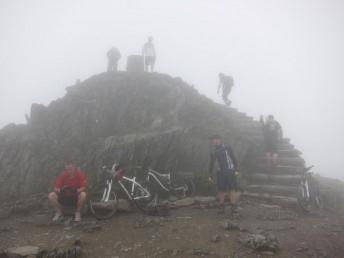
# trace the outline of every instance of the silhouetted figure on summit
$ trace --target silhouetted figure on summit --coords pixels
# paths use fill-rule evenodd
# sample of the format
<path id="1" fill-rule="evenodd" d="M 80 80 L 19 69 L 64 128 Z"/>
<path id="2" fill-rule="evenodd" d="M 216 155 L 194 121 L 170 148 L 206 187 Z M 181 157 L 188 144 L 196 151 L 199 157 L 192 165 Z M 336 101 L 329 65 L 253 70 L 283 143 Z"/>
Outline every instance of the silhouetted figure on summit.
<path id="1" fill-rule="evenodd" d="M 230 99 L 229 101 L 228 99 L 228 95 L 229 95 L 234 84 L 233 78 L 230 76 L 224 75 L 223 73 L 219 73 L 219 83 L 217 92 L 218 94 L 221 88 L 222 90 L 222 98 L 225 104 L 225 105 L 229 106 L 231 103 Z"/>
<path id="2" fill-rule="evenodd" d="M 145 71 L 149 72 L 149 66 L 152 73 L 153 72 L 156 59 L 155 47 L 154 46 L 153 41 L 153 37 L 149 36 L 148 40 L 144 45 L 142 51 L 142 55 L 144 58 L 144 63 Z"/>
<path id="3" fill-rule="evenodd" d="M 113 47 L 107 52 L 108 62 L 108 67 L 107 71 L 109 72 L 114 71 L 118 71 L 118 62 L 121 57 L 121 55 L 118 49 L 114 47 Z"/>

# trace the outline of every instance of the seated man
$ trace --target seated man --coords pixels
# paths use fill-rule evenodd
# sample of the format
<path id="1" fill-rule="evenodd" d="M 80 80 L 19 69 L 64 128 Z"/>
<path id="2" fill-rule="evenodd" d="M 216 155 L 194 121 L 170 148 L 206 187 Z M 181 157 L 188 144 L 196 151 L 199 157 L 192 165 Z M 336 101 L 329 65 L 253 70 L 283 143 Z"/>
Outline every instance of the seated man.
<path id="1" fill-rule="evenodd" d="M 73 165 L 71 161 L 65 161 L 65 169 L 59 176 L 56 181 L 55 185 L 54 192 L 49 193 L 49 202 L 56 212 L 55 216 L 53 217 L 53 221 L 57 221 L 62 217 L 64 209 L 63 208 L 69 207 L 73 207 L 76 209 L 75 214 L 75 221 L 77 222 L 81 221 L 81 212 L 86 200 L 86 195 L 85 191 L 87 182 L 85 174 L 74 165 Z"/>

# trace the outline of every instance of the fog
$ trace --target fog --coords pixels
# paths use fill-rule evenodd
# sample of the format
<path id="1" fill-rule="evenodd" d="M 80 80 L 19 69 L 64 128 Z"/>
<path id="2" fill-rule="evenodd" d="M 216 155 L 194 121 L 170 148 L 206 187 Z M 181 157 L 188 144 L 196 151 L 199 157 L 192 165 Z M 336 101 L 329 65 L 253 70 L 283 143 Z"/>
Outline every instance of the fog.
<path id="1" fill-rule="evenodd" d="M 119 64 L 121 70 L 125 69 L 126 57 L 131 54 L 139 54 L 148 36 L 153 35 L 157 54 L 156 71 L 181 77 L 200 91 L 217 102 L 222 102 L 216 92 L 219 71 L 233 76 L 235 84 L 230 98 L 234 107 L 256 118 L 261 114 L 273 114 L 283 127 L 285 134 L 304 154 L 307 164 L 316 166 L 315 172 L 328 176 L 344 179 L 342 164 L 344 139 L 343 79 L 344 71 L 344 2 L 336 0 L 237 0 L 141 1 L 128 0 L 118 1 L 70 1 L 64 0 L 54 1 L 34 0 L 28 1 L 0 0 L 0 128 L 11 122 L 23 123 L 32 103 L 47 103 L 64 95 L 66 86 L 73 85 L 77 78 L 82 80 L 106 70 L 106 51 L 113 45 L 121 51 L 122 57 Z"/>

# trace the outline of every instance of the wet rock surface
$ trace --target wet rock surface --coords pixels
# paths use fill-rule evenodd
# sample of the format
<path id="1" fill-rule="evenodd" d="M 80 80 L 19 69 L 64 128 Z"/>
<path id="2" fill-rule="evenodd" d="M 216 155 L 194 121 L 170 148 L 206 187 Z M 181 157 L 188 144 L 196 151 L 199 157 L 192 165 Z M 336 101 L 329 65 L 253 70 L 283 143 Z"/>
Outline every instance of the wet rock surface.
<path id="1" fill-rule="evenodd" d="M 199 257 L 209 257 L 213 258 L 226 257 L 248 258 L 267 257 L 273 256 L 283 258 L 294 257 L 298 258 L 309 257 L 342 257 L 344 243 L 341 231 L 332 231 L 344 224 L 343 218 L 333 216 L 307 217 L 295 220 L 265 220 L 257 218 L 256 214 L 264 208 L 257 200 L 251 201 L 244 199 L 240 205 L 242 209 L 240 218 L 235 220 L 227 218 L 228 214 L 218 215 L 216 209 L 195 209 L 196 205 L 171 210 L 170 216 L 148 216 L 138 212 L 118 213 L 111 220 L 98 221 L 86 214 L 80 223 L 73 222 L 72 217 L 68 217 L 59 223 L 51 223 L 51 217 L 47 214 L 18 215 L 1 221 L 1 228 L 5 228 L 0 234 L 0 245 L 3 250 L 13 247 L 30 245 L 39 247 L 39 252 L 43 251 L 51 257 L 68 254 L 71 258 L 75 250 L 81 250 L 83 258 L 108 257 L 132 258 L 141 257 L 178 257 L 182 258 Z M 228 224 L 235 225 L 235 230 L 226 230 Z M 280 213 L 292 213 L 287 209 L 281 208 Z M 274 214 L 274 210 L 265 210 L 265 214 Z"/>
<path id="2" fill-rule="evenodd" d="M 69 87 L 65 96 L 52 102 L 47 106 L 36 104 L 32 105 L 28 123 L 24 125 L 9 125 L 0 130 L 0 201 L 11 201 L 23 198 L 29 195 L 41 192 L 47 193 L 63 166 L 63 161 L 67 158 L 74 159 L 78 165 L 86 171 L 91 185 L 95 183 L 101 165 L 111 165 L 115 158 L 125 165 L 148 165 L 158 171 L 189 171 L 201 175 L 205 174 L 209 157 L 208 136 L 213 133 L 221 133 L 232 145 L 239 159 L 244 162 L 253 139 L 262 140 L 258 130 L 252 128 L 252 133 L 239 130 L 235 121 L 246 118 L 245 114 L 240 113 L 233 109 L 216 104 L 199 93 L 180 79 L 156 73 L 135 75 L 126 73 L 106 74 L 95 75 L 77 85 Z M 16 212 L 24 212 L 38 207 L 41 203 L 31 203 L 26 206 L 15 207 Z M 8 212 L 2 211 L 0 217 L 7 217 Z M 248 118 L 248 128 L 253 121 Z"/>
<path id="3" fill-rule="evenodd" d="M 256 234 L 250 233 L 246 234 L 245 236 L 240 239 L 240 242 L 249 247 L 257 251 L 264 252 L 272 252 L 274 253 L 278 251 L 279 245 L 278 241 L 275 235 L 270 232 L 260 231 L 262 232 L 254 233 Z"/>

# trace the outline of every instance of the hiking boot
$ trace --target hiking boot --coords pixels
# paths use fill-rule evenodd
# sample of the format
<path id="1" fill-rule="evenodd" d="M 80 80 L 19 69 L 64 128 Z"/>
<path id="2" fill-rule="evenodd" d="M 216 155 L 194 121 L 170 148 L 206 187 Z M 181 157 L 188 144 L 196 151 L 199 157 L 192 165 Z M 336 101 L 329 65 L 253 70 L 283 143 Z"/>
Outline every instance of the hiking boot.
<path id="1" fill-rule="evenodd" d="M 80 212 L 76 212 L 75 215 L 74 222 L 80 222 L 81 220 L 81 213 Z"/>
<path id="2" fill-rule="evenodd" d="M 60 213 L 56 213 L 52 219 L 53 222 L 57 222 L 61 220 L 62 218 L 62 214 Z"/>

